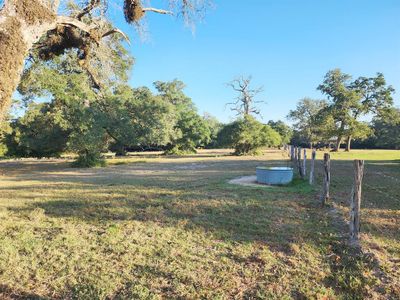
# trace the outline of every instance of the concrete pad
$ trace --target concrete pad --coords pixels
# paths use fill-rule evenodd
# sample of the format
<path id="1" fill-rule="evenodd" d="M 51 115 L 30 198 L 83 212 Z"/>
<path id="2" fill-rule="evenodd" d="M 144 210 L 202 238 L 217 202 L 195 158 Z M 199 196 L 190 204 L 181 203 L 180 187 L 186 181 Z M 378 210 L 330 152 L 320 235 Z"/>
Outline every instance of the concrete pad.
<path id="1" fill-rule="evenodd" d="M 271 188 L 274 186 L 263 184 L 257 183 L 257 177 L 255 176 L 242 176 L 244 177 L 235 178 L 227 182 L 230 184 L 232 184 L 244 186 L 261 187 Z"/>

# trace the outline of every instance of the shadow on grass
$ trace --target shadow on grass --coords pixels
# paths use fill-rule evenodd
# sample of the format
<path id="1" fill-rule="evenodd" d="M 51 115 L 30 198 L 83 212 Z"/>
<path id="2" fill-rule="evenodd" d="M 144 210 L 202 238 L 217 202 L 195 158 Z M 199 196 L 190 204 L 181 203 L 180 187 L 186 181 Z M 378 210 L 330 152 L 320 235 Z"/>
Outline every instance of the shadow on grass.
<path id="1" fill-rule="evenodd" d="M 6 285 L 2 284 L 0 284 L 0 299 L 8 299 L 10 300 L 14 299 L 23 300 L 50 300 L 50 298 L 46 297 L 42 297 L 36 294 L 22 291 Z"/>
<path id="2" fill-rule="evenodd" d="M 240 240 L 264 240 L 267 232 L 269 236 L 275 237 L 281 235 L 283 240 L 291 241 L 296 230 L 311 212 L 309 207 L 318 207 L 319 203 L 314 188 L 297 178 L 289 186 L 269 188 L 257 188 L 227 185 L 226 180 L 235 176 L 251 174 L 254 167 L 261 163 L 256 160 L 249 160 L 243 163 L 235 161 L 208 161 L 192 166 L 196 169 L 176 169 L 182 165 L 170 163 L 123 166 L 102 170 L 60 173 L 44 170 L 32 175 L 20 175 L 17 180 L 22 181 L 27 178 L 32 181 L 47 182 L 52 190 L 58 193 L 50 196 L 46 192 L 47 186 L 41 188 L 46 195 L 46 201 L 36 201 L 20 209 L 29 211 L 37 207 L 44 209 L 47 215 L 54 217 L 76 218 L 88 221 L 146 220 L 170 225 L 185 220 L 188 226 L 202 226 L 206 231 L 220 232 Z M 351 189 L 352 162 L 348 161 L 332 161 L 332 193 L 334 201 L 346 206 Z M 13 188 L 1 188 L 0 190 L 33 190 L 39 187 L 19 185 Z M 393 207 L 393 202 L 375 201 L 377 210 L 382 208 Z M 365 181 L 368 182 L 377 167 L 367 165 Z M 270 165 L 279 165 L 283 162 L 273 161 Z M 317 164 L 317 177 L 320 170 L 320 160 Z M 28 199 L 29 195 L 19 196 Z M 69 183 L 79 183 L 78 186 Z M 284 235 L 285 231 L 292 232 Z"/>
<path id="3" fill-rule="evenodd" d="M 161 189 L 157 186 L 136 188 L 128 185 L 115 185 L 107 187 L 92 185 L 84 185 L 79 187 L 79 195 L 74 196 L 69 186 L 57 186 L 57 195 L 46 195 L 47 200 L 29 202 L 23 207 L 9 208 L 12 211 L 27 215 L 33 210 L 37 208 L 43 209 L 48 217 L 69 218 L 91 223 L 124 221 L 131 220 L 156 223 L 162 226 L 177 226 L 184 223 L 187 229 L 196 229 L 200 228 L 220 239 L 244 242 L 260 241 L 270 244 L 287 244 L 306 237 L 304 223 L 311 222 L 310 216 L 313 205 L 304 201 L 310 196 L 310 190 L 300 184 L 287 187 L 276 187 L 272 193 L 269 189 L 239 188 L 225 184 L 216 183 L 211 189 L 201 187 L 197 190 L 183 189 L 179 190 L 169 189 Z M 296 193 L 296 188 L 300 188 L 300 193 Z M 300 234 L 301 229 L 305 231 Z"/>

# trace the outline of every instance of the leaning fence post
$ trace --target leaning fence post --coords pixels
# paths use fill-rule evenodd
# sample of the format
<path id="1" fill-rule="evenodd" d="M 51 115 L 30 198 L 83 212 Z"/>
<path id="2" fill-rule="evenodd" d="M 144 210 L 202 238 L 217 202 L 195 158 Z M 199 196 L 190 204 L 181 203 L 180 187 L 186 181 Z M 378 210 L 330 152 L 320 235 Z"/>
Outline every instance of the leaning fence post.
<path id="1" fill-rule="evenodd" d="M 307 171 L 306 170 L 307 153 L 307 151 L 304 147 L 303 152 L 303 160 L 302 173 L 302 177 L 305 178 L 306 176 Z"/>
<path id="2" fill-rule="evenodd" d="M 354 183 L 350 203 L 350 245 L 356 246 L 359 244 L 360 222 L 360 210 L 362 190 L 362 184 L 364 169 L 364 160 L 354 160 Z"/>
<path id="3" fill-rule="evenodd" d="M 325 206 L 326 202 L 328 201 L 330 196 L 329 194 L 330 182 L 331 178 L 330 173 L 330 155 L 329 153 L 325 153 L 324 156 L 324 170 L 323 187 L 323 191 L 321 199 L 322 205 L 323 206 Z"/>
<path id="4" fill-rule="evenodd" d="M 313 185 L 314 181 L 314 170 L 315 166 L 316 150 L 314 149 L 312 149 L 312 153 L 310 169 L 309 180 L 309 184 L 312 185 Z"/>

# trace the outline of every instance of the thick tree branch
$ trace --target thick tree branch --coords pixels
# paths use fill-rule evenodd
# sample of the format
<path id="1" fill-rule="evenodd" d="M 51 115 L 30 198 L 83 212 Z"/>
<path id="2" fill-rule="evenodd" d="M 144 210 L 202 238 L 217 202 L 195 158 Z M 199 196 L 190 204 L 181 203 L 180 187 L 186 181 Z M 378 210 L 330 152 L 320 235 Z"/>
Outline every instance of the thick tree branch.
<path id="1" fill-rule="evenodd" d="M 114 29 L 108 31 L 102 35 L 102 39 L 103 38 L 110 35 L 117 33 L 118 33 L 123 36 L 123 37 L 128 43 L 129 45 L 130 43 L 130 41 L 128 36 L 123 32 L 119 29 L 118 28 L 114 28 Z"/>
<path id="2" fill-rule="evenodd" d="M 93 87 L 97 89 L 97 90 L 101 90 L 101 86 L 100 82 L 94 74 L 90 68 L 91 67 L 85 66 L 83 66 L 83 69 L 86 70 L 87 73 L 89 77 L 92 82 Z"/>
<path id="3" fill-rule="evenodd" d="M 91 26 L 74 18 L 66 16 L 58 16 L 56 19 L 56 25 L 72 26 L 77 28 L 91 35 L 91 33 L 95 28 L 96 30 L 96 26 L 92 25 Z"/>

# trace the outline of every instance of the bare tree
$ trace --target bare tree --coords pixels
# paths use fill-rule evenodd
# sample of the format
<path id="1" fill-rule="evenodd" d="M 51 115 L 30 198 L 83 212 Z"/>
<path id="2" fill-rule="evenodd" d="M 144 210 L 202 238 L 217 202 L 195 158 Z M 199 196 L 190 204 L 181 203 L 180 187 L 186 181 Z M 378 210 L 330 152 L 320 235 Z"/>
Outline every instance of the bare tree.
<path id="1" fill-rule="evenodd" d="M 75 1 L 64 0 L 4 0 L 0 12 L 0 119 L 4 116 L 5 111 L 9 108 L 11 97 L 18 84 L 25 60 L 32 49 L 38 50 L 40 59 L 49 59 L 53 56 L 63 54 L 66 49 L 77 49 L 81 65 L 85 67 L 93 81 L 93 85 L 98 88 L 98 84 L 89 67 L 88 58 L 90 57 L 89 53 L 93 47 L 98 47 L 104 38 L 111 35 L 118 34 L 126 38 L 125 34 L 117 28 L 113 28 L 106 17 L 107 4 L 113 0 L 87 0 L 80 6 Z M 142 6 L 141 0 L 124 0 L 123 8 L 126 21 L 137 25 L 147 12 L 152 12 L 162 14 L 176 14 L 181 16 L 188 22 L 205 8 L 208 0 L 164 0 L 170 10 Z M 59 8 L 67 8 L 69 13 L 62 15 Z"/>
<path id="2" fill-rule="evenodd" d="M 259 115 L 260 111 L 256 104 L 263 103 L 265 102 L 256 100 L 257 95 L 263 91 L 263 87 L 251 88 L 252 77 L 250 76 L 247 77 L 241 76 L 226 84 L 239 94 L 238 95 L 235 101 L 226 104 L 232 106 L 231 110 L 236 112 L 238 116 L 239 115 L 245 116 L 253 114 Z"/>

